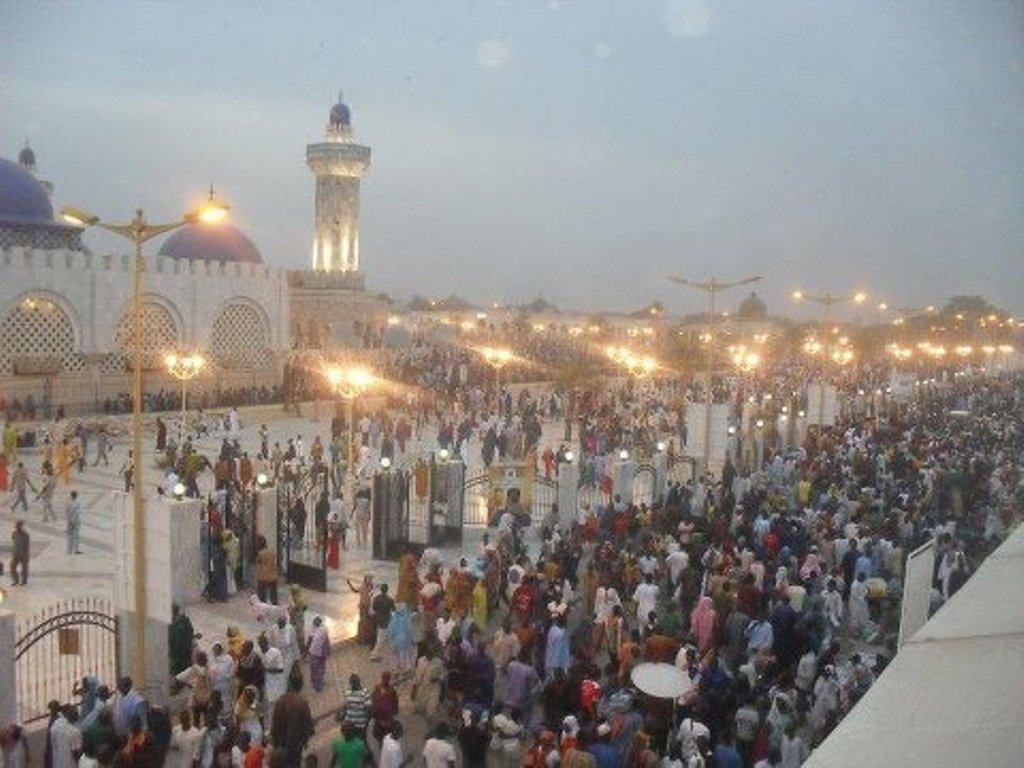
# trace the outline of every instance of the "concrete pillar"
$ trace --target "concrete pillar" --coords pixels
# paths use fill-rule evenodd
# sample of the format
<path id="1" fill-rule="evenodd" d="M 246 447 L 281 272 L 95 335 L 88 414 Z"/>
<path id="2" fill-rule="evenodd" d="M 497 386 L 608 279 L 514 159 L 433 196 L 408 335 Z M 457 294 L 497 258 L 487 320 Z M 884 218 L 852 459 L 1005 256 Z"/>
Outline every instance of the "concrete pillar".
<path id="1" fill-rule="evenodd" d="M 202 596 L 205 585 L 206 566 L 201 555 L 201 534 L 203 503 L 200 499 L 184 499 L 179 501 L 171 501 L 166 504 L 169 518 L 171 569 L 172 601 L 182 606 L 198 601 Z"/>
<path id="2" fill-rule="evenodd" d="M 576 521 L 579 503 L 578 493 L 579 479 L 579 465 L 571 462 L 561 462 L 558 469 L 558 491 L 559 525 L 564 534 L 568 532 Z"/>
<path id="3" fill-rule="evenodd" d="M 18 722 L 17 711 L 17 677 L 15 657 L 16 630 L 14 613 L 10 611 L 0 610 L 0 723 Z"/>
<path id="4" fill-rule="evenodd" d="M 168 697 L 169 666 L 168 631 L 170 620 L 175 570 L 182 570 L 175 561 L 172 549 L 172 506 L 188 502 L 176 502 L 161 498 L 147 498 L 143 500 L 146 524 L 145 548 L 147 617 L 143 619 L 145 623 L 145 681 L 134 680 L 135 685 L 152 703 L 165 704 Z M 113 495 L 115 554 L 115 598 L 119 622 L 119 661 L 121 674 L 132 675 L 136 653 L 134 631 L 137 619 L 134 598 L 135 560 L 133 546 L 132 497 L 116 491 Z M 197 527 L 195 549 L 198 561 L 199 544 Z"/>
<path id="5" fill-rule="evenodd" d="M 265 537 L 272 552 L 276 552 L 277 548 L 277 494 L 276 489 L 271 488 L 255 491 L 255 515 L 256 533 Z"/>
<path id="6" fill-rule="evenodd" d="M 619 495 L 623 503 L 630 504 L 633 499 L 633 486 L 635 475 L 635 463 L 629 458 L 622 460 L 618 460 L 613 463 L 611 470 L 611 474 L 613 482 L 613 497 Z"/>
<path id="7" fill-rule="evenodd" d="M 664 500 L 667 486 L 667 457 L 664 451 L 659 450 L 654 455 L 652 461 L 654 469 L 653 503 L 658 504 Z"/>

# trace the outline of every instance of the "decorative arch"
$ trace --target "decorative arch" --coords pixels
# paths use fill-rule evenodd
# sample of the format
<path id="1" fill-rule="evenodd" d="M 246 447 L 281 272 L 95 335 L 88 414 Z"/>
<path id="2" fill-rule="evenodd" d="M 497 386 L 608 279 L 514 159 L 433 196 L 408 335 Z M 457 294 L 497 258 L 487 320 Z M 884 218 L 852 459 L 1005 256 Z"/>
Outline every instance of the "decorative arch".
<path id="1" fill-rule="evenodd" d="M 221 367 L 229 369 L 253 369 L 266 367 L 274 361 L 270 341 L 270 323 L 264 310 L 260 305 L 244 297 L 236 297 L 223 302 L 212 327 L 209 347 L 211 356 Z"/>
<path id="2" fill-rule="evenodd" d="M 164 355 L 179 346 L 181 335 L 181 321 L 176 308 L 162 297 L 154 294 L 145 294 L 142 300 L 142 367 L 146 370 L 153 370 L 161 367 Z M 114 342 L 127 364 L 131 366 L 133 347 L 133 316 L 132 307 L 130 303 L 123 312 L 115 329 Z"/>
<path id="3" fill-rule="evenodd" d="M 5 374 L 48 375 L 81 370 L 82 365 L 78 351 L 80 347 L 80 335 L 73 307 L 61 296 L 47 290 L 25 292 L 0 320 L 0 372 Z"/>

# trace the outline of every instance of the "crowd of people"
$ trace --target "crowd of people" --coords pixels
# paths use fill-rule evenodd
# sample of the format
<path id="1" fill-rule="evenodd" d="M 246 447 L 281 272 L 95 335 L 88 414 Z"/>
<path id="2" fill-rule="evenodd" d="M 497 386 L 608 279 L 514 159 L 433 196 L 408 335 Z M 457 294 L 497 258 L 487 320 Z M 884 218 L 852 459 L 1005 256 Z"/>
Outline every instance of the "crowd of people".
<path id="1" fill-rule="evenodd" d="M 862 696 L 894 654 L 906 554 L 930 538 L 938 541 L 933 597 L 935 609 L 951 597 L 1019 519 L 1024 493 L 1021 471 L 1024 444 L 1021 378 L 954 377 L 882 411 L 863 397 L 885 379 L 874 367 L 841 382 L 844 407 L 834 427 L 769 432 L 757 454 L 731 451 L 720 472 L 672 482 L 650 504 L 634 505 L 630 493 L 616 488 L 564 516 L 554 507 L 537 521 L 511 492 L 479 548 L 456 555 L 411 549 L 402 556 L 393 586 L 367 578 L 348 586 L 360 596 L 357 640 L 386 671 L 369 690 L 354 669 L 342 696 L 331 764 L 399 766 L 418 753 L 430 768 L 452 765 L 647 767 L 753 766 L 764 768 L 797 767 Z M 313 731 L 307 698 L 344 684 L 328 671 L 331 643 L 323 617 L 310 615 L 300 589 L 277 601 L 277 565 L 264 542 L 256 542 L 257 563 L 247 572 L 231 530 L 229 487 L 243 492 L 262 469 L 282 484 L 320 473 L 333 482 L 311 485 L 315 541 L 349 521 L 366 528 L 370 501 L 340 503 L 346 425 L 335 419 L 330 436 L 272 444 L 263 428 L 240 434 L 236 416 L 227 420 L 221 455 L 209 463 L 217 485 L 208 512 L 220 525 L 209 542 L 210 598 L 221 599 L 252 585 L 252 606 L 266 630 L 247 640 L 236 626 L 203 652 L 181 612 L 172 625 L 172 673 L 190 697 L 174 728 L 144 717 L 138 734 L 117 693 L 54 712 L 50 731 L 55 750 L 69 743 L 97 764 L 160 764 L 131 762 L 135 747 L 182 765 L 297 765 Z M 400 457 L 426 445 L 461 453 L 478 443 L 483 464 L 509 459 L 532 461 L 537 472 L 555 473 L 567 447 L 540 444 L 544 425 L 572 418 L 584 485 L 610 484 L 610 458 L 620 449 L 686 451 L 687 436 L 681 410 L 702 398 L 698 387 L 667 380 L 627 382 L 576 392 L 490 386 L 491 369 L 470 366 L 453 351 L 433 351 L 392 364 L 421 389 L 357 416 L 356 461 L 368 473 L 379 456 Z M 736 405 L 733 421 L 743 430 L 743 403 L 788 403 L 792 412 L 809 404 L 791 399 L 810 373 L 794 365 L 760 377 L 715 383 Z M 647 694 L 636 671 L 648 664 L 672 664 L 683 684 L 670 698 Z M 424 719 L 429 734 L 420 750 L 405 742 L 410 718 Z M 188 479 L 188 443 L 174 450 L 169 473 Z M 62 442 L 53 448 L 54 475 L 72 471 L 75 453 L 59 458 Z M 109 711 L 101 726 L 113 739 L 86 736 L 98 726 L 92 710 Z"/>

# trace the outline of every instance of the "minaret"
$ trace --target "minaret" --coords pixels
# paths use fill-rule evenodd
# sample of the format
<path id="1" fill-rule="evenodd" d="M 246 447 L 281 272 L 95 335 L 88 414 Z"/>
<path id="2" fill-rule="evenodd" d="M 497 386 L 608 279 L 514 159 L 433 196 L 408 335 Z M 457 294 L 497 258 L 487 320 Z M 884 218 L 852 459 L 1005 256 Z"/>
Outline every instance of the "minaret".
<path id="1" fill-rule="evenodd" d="M 359 269 L 359 215 L 360 181 L 370 163 L 370 148 L 354 142 L 349 108 L 339 94 L 338 101 L 331 109 L 324 142 L 307 145 L 307 164 L 316 176 L 315 225 L 312 255 L 313 269 L 320 272 L 345 273 L 357 273 Z"/>

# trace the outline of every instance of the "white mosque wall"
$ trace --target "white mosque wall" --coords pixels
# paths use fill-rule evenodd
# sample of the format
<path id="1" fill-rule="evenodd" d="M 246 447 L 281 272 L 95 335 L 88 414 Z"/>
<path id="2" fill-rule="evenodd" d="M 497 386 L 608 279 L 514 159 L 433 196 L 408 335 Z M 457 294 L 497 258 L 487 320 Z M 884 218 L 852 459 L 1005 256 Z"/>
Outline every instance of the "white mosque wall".
<path id="1" fill-rule="evenodd" d="M 108 397 L 124 391 L 126 332 L 131 311 L 133 256 L 13 247 L 0 250 L 0 390 L 9 398 L 34 392 L 37 398 L 42 377 L 68 392 L 52 391 L 52 400 Z M 277 383 L 281 353 L 289 348 L 289 291 L 285 272 L 257 264 L 182 260 L 154 255 L 143 258 L 144 329 L 143 346 L 151 361 L 174 347 L 200 350 L 220 363 L 195 384 L 201 389 Z M 19 311 L 40 306 L 51 312 L 59 321 L 21 323 L 13 322 Z M 150 364 L 146 387 L 150 390 L 174 383 Z M 15 357 L 23 369 L 15 376 Z"/>

